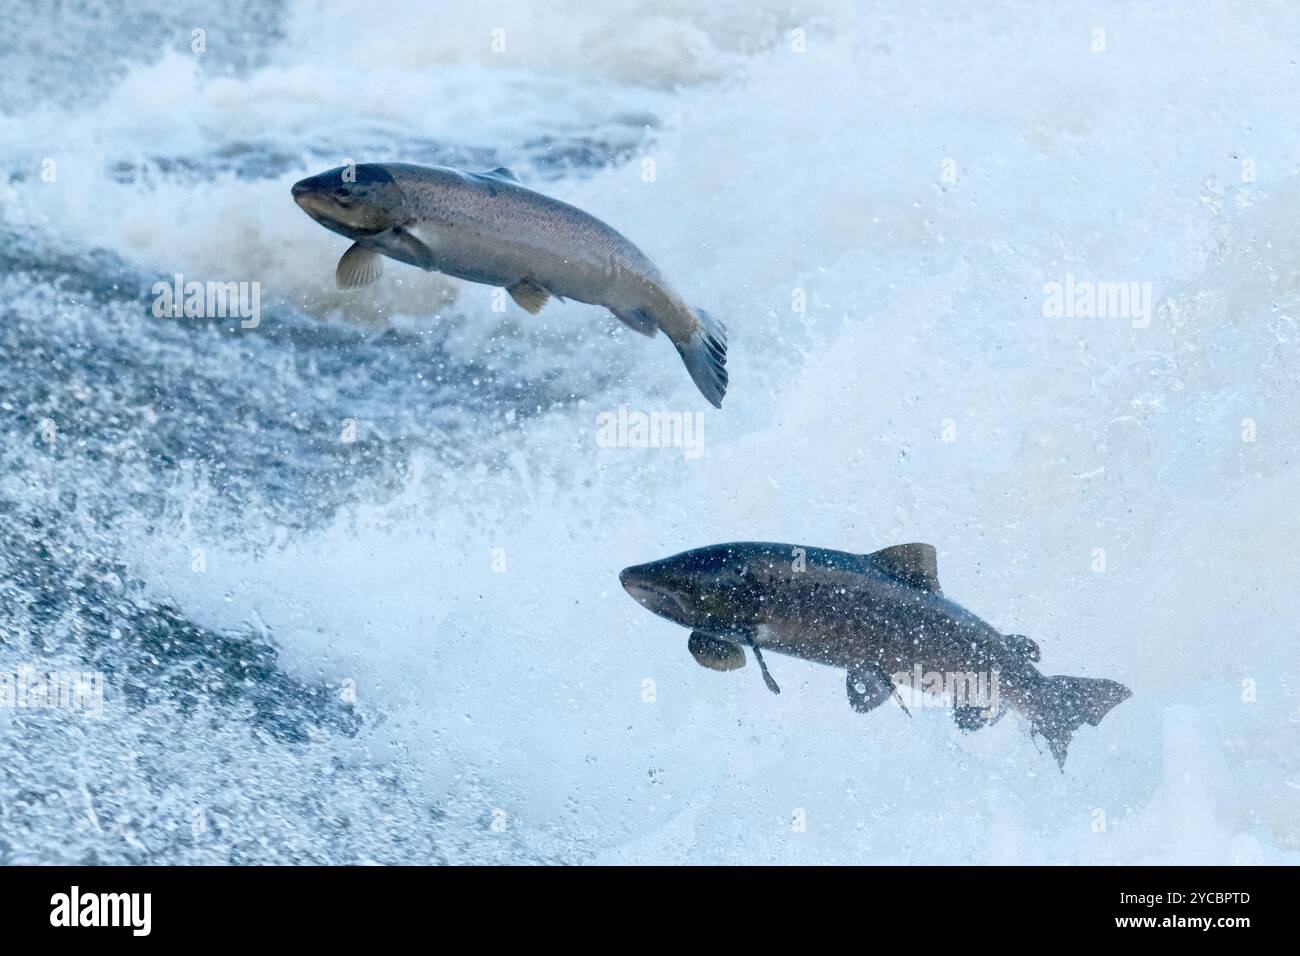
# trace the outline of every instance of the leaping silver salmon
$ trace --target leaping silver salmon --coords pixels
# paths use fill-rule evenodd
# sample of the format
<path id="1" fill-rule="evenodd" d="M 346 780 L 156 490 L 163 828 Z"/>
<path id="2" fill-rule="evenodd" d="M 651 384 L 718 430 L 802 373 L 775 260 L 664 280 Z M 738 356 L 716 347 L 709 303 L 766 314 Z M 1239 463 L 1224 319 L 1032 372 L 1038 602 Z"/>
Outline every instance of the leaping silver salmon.
<path id="1" fill-rule="evenodd" d="M 769 690 L 780 692 L 761 655 L 768 650 L 847 670 L 846 691 L 853 710 L 866 713 L 892 697 L 907 675 L 923 670 L 943 677 L 938 688 L 951 697 L 948 675 L 962 677 L 951 688 L 967 690 L 984 676 L 993 687 L 993 700 L 949 699 L 957 726 L 972 731 L 997 721 L 1003 713 L 999 698 L 1004 698 L 1029 720 L 1032 733 L 1042 735 L 1062 770 L 1073 733 L 1085 722 L 1094 726 L 1131 691 L 1111 679 L 1043 675 L 1034 665 L 1040 658 L 1038 644 L 1024 636 L 1003 634 L 941 593 L 935 549 L 927 544 L 904 544 L 863 555 L 795 545 L 744 542 L 704 547 L 621 571 L 620 580 L 627 592 L 650 611 L 692 630 L 687 647 L 700 665 L 723 672 L 745 666 L 745 646 L 753 651 Z"/>
<path id="2" fill-rule="evenodd" d="M 616 230 L 584 211 L 523 186 L 510 170 L 500 168 L 481 173 L 403 163 L 373 163 L 337 168 L 303 180 L 291 187 L 294 200 L 318 223 L 354 241 L 337 264 L 336 283 L 343 290 L 372 284 L 382 274 L 382 256 L 472 282 L 504 287 L 521 307 L 536 315 L 551 296 L 604 306 L 633 330 L 652 338 L 662 329 L 679 352 L 695 384 L 708 401 L 719 409 L 729 383 L 726 368 L 727 332 L 725 326 L 702 309 L 692 308 L 676 293 L 649 258 Z"/>

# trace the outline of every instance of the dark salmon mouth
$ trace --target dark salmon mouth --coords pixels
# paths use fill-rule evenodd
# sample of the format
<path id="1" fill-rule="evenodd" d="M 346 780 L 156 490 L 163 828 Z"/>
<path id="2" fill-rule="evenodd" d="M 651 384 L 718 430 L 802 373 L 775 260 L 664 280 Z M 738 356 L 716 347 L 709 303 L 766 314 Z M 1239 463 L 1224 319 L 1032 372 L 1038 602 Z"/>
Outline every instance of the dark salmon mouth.
<path id="1" fill-rule="evenodd" d="M 632 567 L 620 571 L 619 580 L 625 590 L 639 603 L 655 614 L 675 620 L 680 620 L 687 616 L 686 609 L 674 592 L 649 580 L 638 572 L 638 568 Z"/>

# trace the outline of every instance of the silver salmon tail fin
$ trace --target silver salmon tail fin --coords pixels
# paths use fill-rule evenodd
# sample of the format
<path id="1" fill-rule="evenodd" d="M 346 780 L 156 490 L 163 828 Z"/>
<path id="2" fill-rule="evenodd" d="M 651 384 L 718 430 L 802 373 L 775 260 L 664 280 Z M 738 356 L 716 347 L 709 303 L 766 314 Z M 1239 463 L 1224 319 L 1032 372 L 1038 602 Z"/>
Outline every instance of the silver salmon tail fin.
<path id="1" fill-rule="evenodd" d="M 1117 682 L 1106 679 L 1040 675 L 1036 670 L 1017 700 L 1018 709 L 1030 720 L 1033 733 L 1042 735 L 1062 770 L 1073 734 L 1084 722 L 1096 727 L 1110 710 L 1131 696 L 1129 689 Z"/>
<path id="2" fill-rule="evenodd" d="M 728 386 L 728 375 L 726 369 L 727 333 L 725 325 L 701 309 L 694 309 L 699 325 L 688 341 L 676 346 L 693 380 L 706 399 L 715 407 L 719 408 Z"/>

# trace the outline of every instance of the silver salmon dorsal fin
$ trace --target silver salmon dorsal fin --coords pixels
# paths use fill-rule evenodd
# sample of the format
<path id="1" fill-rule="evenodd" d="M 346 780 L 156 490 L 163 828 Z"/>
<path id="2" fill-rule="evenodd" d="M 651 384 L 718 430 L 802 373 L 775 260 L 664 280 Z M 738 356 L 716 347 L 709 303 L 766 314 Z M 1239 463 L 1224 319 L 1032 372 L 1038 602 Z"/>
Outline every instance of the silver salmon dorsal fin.
<path id="1" fill-rule="evenodd" d="M 914 588 L 942 594 L 937 573 L 937 552 L 933 546 L 925 543 L 909 543 L 886 548 L 865 556 L 873 565 L 897 580 Z"/>
<path id="2" fill-rule="evenodd" d="M 519 178 L 509 169 L 505 167 L 497 167 L 480 175 L 491 177 L 518 184 L 522 184 Z"/>

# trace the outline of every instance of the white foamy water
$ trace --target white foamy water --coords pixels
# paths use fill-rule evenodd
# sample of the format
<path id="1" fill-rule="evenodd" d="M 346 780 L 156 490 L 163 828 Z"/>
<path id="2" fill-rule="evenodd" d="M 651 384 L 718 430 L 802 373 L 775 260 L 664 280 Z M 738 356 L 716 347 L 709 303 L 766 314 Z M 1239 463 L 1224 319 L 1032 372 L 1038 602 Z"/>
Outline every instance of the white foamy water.
<path id="1" fill-rule="evenodd" d="M 36 503 L 75 487 L 81 499 L 55 527 L 141 582 L 140 603 L 170 608 L 206 635 L 253 635 L 278 650 L 275 673 L 331 697 L 354 690 L 359 727 L 270 743 L 231 699 L 197 689 L 198 713 L 169 695 L 85 729 L 28 724 L 18 760 L 38 773 L 53 754 L 81 752 L 87 802 L 154 801 L 137 851 L 118 827 L 79 825 L 80 807 L 33 811 L 32 839 L 5 835 L 14 859 L 36 852 L 37 837 L 75 828 L 80 857 L 150 859 L 871 863 L 1293 863 L 1300 859 L 1300 705 L 1295 651 L 1300 278 L 1300 123 L 1292 93 L 1300 76 L 1291 5 L 1108 6 L 1084 13 L 1009 2 L 995 14 L 901 4 L 630 4 L 537 6 L 371 4 L 364 18 L 321 2 L 267 8 L 281 32 L 225 70 L 219 45 L 189 53 L 189 20 L 154 53 L 132 54 L 95 95 L 69 104 L 36 101 L 0 117 L 0 141 L 27 173 L 0 185 L 4 220 L 128 291 L 174 273 L 263 283 L 263 328 L 231 338 L 149 318 L 147 295 L 108 310 L 89 293 L 65 304 L 53 273 L 14 287 L 54 335 L 116 343 L 112 371 L 61 371 L 98 398 L 31 390 L 13 434 L 37 417 L 106 401 L 124 417 L 84 426 L 124 475 L 113 485 L 73 442 L 54 459 L 29 436 L 8 461 L 6 500 Z M 686 651 L 686 632 L 646 613 L 619 588 L 619 569 L 698 545 L 750 538 L 865 552 L 909 540 L 933 542 L 945 592 L 1002 630 L 1035 638 L 1045 672 L 1116 678 L 1134 697 L 1076 737 L 1063 775 L 1016 718 L 964 735 L 941 710 L 852 712 L 840 672 L 773 655 L 768 662 L 784 693 L 769 695 L 753 665 L 733 674 L 702 670 Z M 667 342 L 642 340 L 593 307 L 552 303 L 541 316 L 493 312 L 490 291 L 393 265 L 379 286 L 346 296 L 333 290 L 333 266 L 346 244 L 293 207 L 289 183 L 347 159 L 509 163 L 528 182 L 602 216 L 643 247 L 684 294 L 728 323 L 731 388 L 721 413 L 704 405 Z M 625 403 L 639 410 L 704 411 L 704 453 L 596 446 L 596 415 Z M 1043 286 L 1065 280 L 1150 283 L 1151 316 L 1046 318 Z M 224 822 L 165 851 L 147 833 L 189 829 L 196 805 Z M 104 627 L 82 607 L 59 648 L 75 659 Z M 121 750 L 142 751 L 169 787 L 139 790 Z M 43 652 L 29 625 L 3 648 L 11 659 Z M 357 421 L 359 447 L 338 442 L 343 417 Z M 39 182 L 40 160 L 58 158 L 57 182 Z"/>

